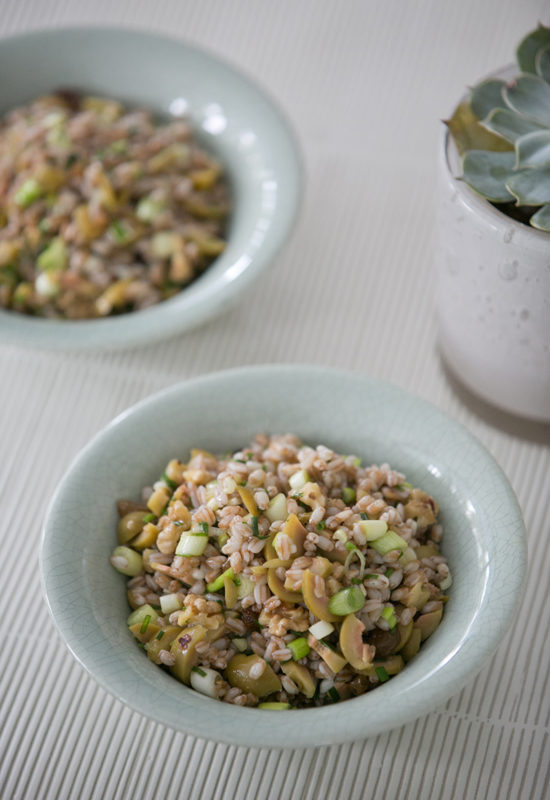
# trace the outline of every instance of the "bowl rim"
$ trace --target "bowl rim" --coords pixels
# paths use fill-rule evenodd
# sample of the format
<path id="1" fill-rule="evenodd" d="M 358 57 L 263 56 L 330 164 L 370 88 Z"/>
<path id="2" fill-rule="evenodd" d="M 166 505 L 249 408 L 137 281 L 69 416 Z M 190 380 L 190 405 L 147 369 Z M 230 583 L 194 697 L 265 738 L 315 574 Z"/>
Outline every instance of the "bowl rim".
<path id="1" fill-rule="evenodd" d="M 431 711 L 455 694 L 474 677 L 497 648 L 517 613 L 526 577 L 527 552 L 524 523 L 518 501 L 503 471 L 490 453 L 464 426 L 431 403 L 390 383 L 376 380 L 356 372 L 303 365 L 270 364 L 259 366 L 255 365 L 224 370 L 180 382 L 152 394 L 129 407 L 99 431 L 75 457 L 63 476 L 51 500 L 43 523 L 40 546 L 40 574 L 43 595 L 54 625 L 75 659 L 107 692 L 134 710 L 173 729 L 205 739 L 248 747 L 267 746 L 277 749 L 319 746 L 360 740 L 403 725 Z M 123 681 L 105 677 L 101 670 L 101 656 L 94 663 L 75 636 L 72 625 L 56 618 L 54 606 L 62 599 L 57 594 L 55 578 L 44 566 L 51 548 L 55 518 L 63 504 L 68 482 L 73 471 L 82 467 L 132 415 L 154 409 L 157 403 L 184 395 L 200 386 L 208 387 L 224 380 L 240 380 L 250 375 L 266 380 L 289 374 L 310 380 L 322 375 L 349 381 L 372 391 L 380 391 L 397 400 L 427 411 L 475 454 L 487 474 L 491 474 L 491 486 L 513 527 L 507 545 L 515 557 L 513 569 L 509 569 L 507 592 L 498 596 L 501 603 L 498 614 L 488 609 L 487 579 L 475 619 L 459 642 L 446 651 L 444 658 L 418 680 L 400 691 L 407 703 L 398 709 L 387 686 L 378 687 L 376 695 L 390 700 L 389 710 L 383 718 L 369 720 L 367 707 L 371 692 L 343 704 L 294 711 L 306 725 L 316 725 L 316 740 L 304 743 L 298 723 L 287 729 L 269 730 L 280 714 L 263 711 L 259 720 L 257 709 L 237 707 L 200 697 L 203 702 L 230 707 L 224 713 L 232 716 L 233 734 L 219 733 L 208 720 L 188 723 L 167 719 L 164 712 L 159 713 L 150 698 L 142 695 L 139 703 Z M 475 639 L 481 655 L 476 659 L 465 658 L 464 642 Z M 439 677 L 430 688 L 429 700 L 418 692 L 409 697 L 411 688 L 418 689 L 435 675 Z M 493 562 L 503 561 L 498 550 L 493 546 Z"/>
<path id="2" fill-rule="evenodd" d="M 303 201 L 305 168 L 302 146 L 290 117 L 270 91 L 229 60 L 216 54 L 213 50 L 164 33 L 129 25 L 98 25 L 69 25 L 56 28 L 37 28 L 0 38 L 0 47 L 36 40 L 62 38 L 75 34 L 88 36 L 111 34 L 150 41 L 167 42 L 210 62 L 227 73 L 247 91 L 263 101 L 270 113 L 277 128 L 278 149 L 284 150 L 290 166 L 285 175 L 284 203 L 278 202 L 269 218 L 283 220 L 280 232 L 269 242 L 264 241 L 245 266 L 229 279 L 225 278 L 233 265 L 229 263 L 214 283 L 198 286 L 196 280 L 173 297 L 147 308 L 118 316 L 87 320 L 46 320 L 0 308 L 0 332 L 6 336 L 8 343 L 54 350 L 77 351 L 113 351 L 154 344 L 195 328 L 236 303 L 239 296 L 246 291 L 263 270 L 272 265 L 274 259 L 291 238 L 297 223 Z M 193 289 L 196 297 L 188 299 L 186 288 Z"/>

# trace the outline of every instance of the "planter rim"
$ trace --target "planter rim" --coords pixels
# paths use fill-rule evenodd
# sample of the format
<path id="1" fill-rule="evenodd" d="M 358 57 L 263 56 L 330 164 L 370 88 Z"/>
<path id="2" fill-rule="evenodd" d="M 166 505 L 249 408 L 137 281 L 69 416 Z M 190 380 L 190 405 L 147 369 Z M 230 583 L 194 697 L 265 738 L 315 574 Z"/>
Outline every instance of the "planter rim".
<path id="1" fill-rule="evenodd" d="M 538 230 L 527 224 L 517 221 L 495 207 L 487 200 L 470 188 L 466 182 L 457 178 L 455 167 L 460 166 L 460 156 L 448 128 L 444 125 L 441 141 L 442 164 L 449 180 L 467 208 L 477 216 L 499 231 L 505 228 L 512 229 L 515 244 L 522 238 L 528 240 L 523 243 L 527 246 L 546 250 L 550 245 L 550 233 Z M 517 67 L 513 64 L 509 64 L 486 75 L 482 80 L 499 77 L 505 79 L 518 72 Z M 458 102 L 453 108 L 452 114 L 459 104 L 467 98 L 468 94 L 464 93 Z"/>

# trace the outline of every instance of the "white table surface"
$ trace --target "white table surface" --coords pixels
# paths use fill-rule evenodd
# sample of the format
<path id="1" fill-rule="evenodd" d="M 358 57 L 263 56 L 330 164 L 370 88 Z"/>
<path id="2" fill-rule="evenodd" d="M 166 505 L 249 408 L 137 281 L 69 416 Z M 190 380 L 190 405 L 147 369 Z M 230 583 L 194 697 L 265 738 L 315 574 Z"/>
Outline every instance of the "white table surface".
<path id="1" fill-rule="evenodd" d="M 437 355 L 431 293 L 435 155 L 441 122 L 465 86 L 511 58 L 516 41 L 540 20 L 550 22 L 550 6 L 542 0 L 384 0 L 0 0 L 0 36 L 34 28 L 81 24 L 122 24 L 163 32 L 204 45 L 242 68 L 269 89 L 293 121 L 305 154 L 308 190 L 293 242 L 239 308 L 190 335 L 153 347 L 116 354 L 63 355 L 0 346 L 0 506 L 3 525 L 0 672 L 0 798 L 21 798 L 268 798 L 439 798 L 541 798 L 550 796 L 549 551 L 550 427 L 514 420 L 472 399 L 449 382 Z M 55 633 L 41 596 L 37 562 L 41 521 L 51 493 L 77 451 L 120 410 L 159 388 L 225 366 L 281 361 L 314 363 L 355 369 L 392 382 L 426 398 L 469 427 L 495 456 L 517 492 L 528 528 L 530 563 L 528 586 L 515 627 L 473 685 L 424 718 L 379 737 L 349 745 L 289 752 L 223 746 L 178 734 L 129 710 L 100 689 L 73 659 Z"/>

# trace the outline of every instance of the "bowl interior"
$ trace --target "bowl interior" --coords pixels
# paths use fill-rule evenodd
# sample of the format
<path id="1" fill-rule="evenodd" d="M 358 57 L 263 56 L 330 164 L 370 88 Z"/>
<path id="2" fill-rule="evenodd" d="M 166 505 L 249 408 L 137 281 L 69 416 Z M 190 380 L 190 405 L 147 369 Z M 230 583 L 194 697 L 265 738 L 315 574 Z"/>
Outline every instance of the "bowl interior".
<path id="1" fill-rule="evenodd" d="M 260 741 L 276 746 L 309 746 L 360 738 L 408 721 L 443 701 L 474 674 L 502 637 L 517 603 L 525 564 L 522 519 L 513 494 L 497 465 L 480 445 L 461 428 L 431 406 L 392 387 L 344 373 L 289 367 L 232 370 L 175 387 L 140 404 L 118 418 L 88 446 L 71 468 L 52 502 L 45 525 L 42 558 L 44 586 L 53 618 L 77 659 L 111 692 L 135 708 L 174 727 L 226 742 L 253 745 Z M 289 726 L 283 715 L 233 707 L 198 695 L 149 662 L 124 627 L 128 612 L 124 579 L 109 566 L 108 559 L 115 542 L 116 497 L 137 497 L 141 487 L 154 481 L 171 456 L 186 457 L 192 445 L 219 452 L 242 446 L 257 432 L 297 432 L 309 444 L 325 443 L 341 452 L 357 454 L 367 463 L 387 461 L 437 498 L 445 531 L 443 549 L 455 578 L 442 625 L 400 675 L 365 696 L 330 707 L 300 711 L 301 724 Z"/>
<path id="2" fill-rule="evenodd" d="M 199 140 L 224 163 L 231 184 L 233 204 L 229 241 L 226 250 L 200 278 L 175 297 L 149 309 L 103 320 L 70 322 L 35 319 L 11 312 L 0 312 L 0 326 L 11 338 L 34 343 L 78 347 L 87 345 L 108 347 L 154 341 L 174 328 L 185 329 L 214 314 L 233 302 L 237 281 L 240 289 L 271 259 L 287 235 L 295 215 L 298 201 L 300 168 L 296 148 L 285 121 L 269 99 L 248 79 L 218 59 L 185 43 L 143 32 L 119 29 L 95 28 L 41 31 L 0 41 L 0 71 L 11 76 L 0 91 L 0 114 L 60 87 L 73 87 L 94 94 L 112 96 L 132 106 L 143 106 L 159 113 L 189 118 Z"/>

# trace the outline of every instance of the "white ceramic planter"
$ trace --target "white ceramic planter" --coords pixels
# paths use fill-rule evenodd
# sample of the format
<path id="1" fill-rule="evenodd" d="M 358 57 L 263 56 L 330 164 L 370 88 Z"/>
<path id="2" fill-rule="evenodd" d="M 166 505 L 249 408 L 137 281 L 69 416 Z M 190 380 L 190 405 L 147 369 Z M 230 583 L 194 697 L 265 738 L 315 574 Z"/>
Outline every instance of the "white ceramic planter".
<path id="1" fill-rule="evenodd" d="M 460 161 L 452 138 L 445 130 L 440 147 L 436 263 L 436 303 L 441 351 L 450 368 L 465 385 L 480 396 L 508 411 L 535 419 L 550 421 L 550 233 L 543 233 L 512 219 L 496 209 L 456 177 L 461 174 Z"/>

